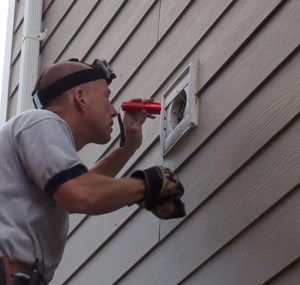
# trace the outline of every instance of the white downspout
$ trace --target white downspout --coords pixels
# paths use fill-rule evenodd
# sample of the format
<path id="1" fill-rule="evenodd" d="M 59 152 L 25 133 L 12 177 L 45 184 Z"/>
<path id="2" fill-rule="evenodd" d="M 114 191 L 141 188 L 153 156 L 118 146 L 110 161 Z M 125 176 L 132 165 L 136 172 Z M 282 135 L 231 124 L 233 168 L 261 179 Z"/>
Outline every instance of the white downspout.
<path id="1" fill-rule="evenodd" d="M 7 118 L 8 99 L 9 95 L 9 89 L 10 67 L 11 63 L 12 43 L 13 35 L 14 21 L 15 5 L 15 1 L 9 1 L 8 11 L 7 22 L 6 39 L 5 50 L 4 63 L 3 70 L 2 83 L 0 111 L 0 128 L 6 122 Z"/>
<path id="2" fill-rule="evenodd" d="M 39 62 L 40 41 L 44 39 L 47 31 L 41 33 L 42 10 L 43 6 L 43 1 L 39 0 L 25 0 L 24 15 L 23 34 L 21 52 L 20 68 L 19 79 L 18 100 L 17 107 L 17 114 L 27 110 L 33 108 L 33 105 L 31 97 L 31 93 L 33 89 L 38 76 Z"/>

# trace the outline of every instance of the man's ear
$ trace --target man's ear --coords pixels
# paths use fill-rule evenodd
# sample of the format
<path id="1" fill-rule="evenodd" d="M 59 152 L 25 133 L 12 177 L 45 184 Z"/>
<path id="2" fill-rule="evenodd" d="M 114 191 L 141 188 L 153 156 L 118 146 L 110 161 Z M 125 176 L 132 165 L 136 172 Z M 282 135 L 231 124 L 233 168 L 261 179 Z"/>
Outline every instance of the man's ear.
<path id="1" fill-rule="evenodd" d="M 78 110 L 80 113 L 84 114 L 86 111 L 86 103 L 87 105 L 86 97 L 82 88 L 80 87 L 76 88 L 74 90 L 73 98 L 75 106 Z"/>

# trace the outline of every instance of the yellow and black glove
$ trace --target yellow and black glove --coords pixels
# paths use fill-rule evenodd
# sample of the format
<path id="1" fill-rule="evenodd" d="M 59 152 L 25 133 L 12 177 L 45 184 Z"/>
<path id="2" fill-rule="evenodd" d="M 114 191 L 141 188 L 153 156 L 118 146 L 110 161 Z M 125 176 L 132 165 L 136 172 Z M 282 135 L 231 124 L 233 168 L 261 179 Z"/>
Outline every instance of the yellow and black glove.
<path id="1" fill-rule="evenodd" d="M 141 179 L 145 182 L 146 188 L 146 193 L 144 199 L 138 203 L 146 209 L 150 211 L 156 216 L 162 219 L 168 219 L 177 218 L 185 216 L 185 212 L 184 205 L 180 199 L 180 197 L 184 194 L 184 190 L 183 186 L 177 177 L 167 168 L 160 166 L 155 166 L 144 170 L 139 170 L 132 173 L 131 177 Z"/>
<path id="2" fill-rule="evenodd" d="M 157 204 L 151 211 L 155 216 L 161 219 L 167 220 L 170 219 L 180 218 L 186 216 L 185 208 L 184 204 L 181 200 L 180 198 L 176 198 L 172 199 L 167 199 L 166 201 L 162 201 Z"/>

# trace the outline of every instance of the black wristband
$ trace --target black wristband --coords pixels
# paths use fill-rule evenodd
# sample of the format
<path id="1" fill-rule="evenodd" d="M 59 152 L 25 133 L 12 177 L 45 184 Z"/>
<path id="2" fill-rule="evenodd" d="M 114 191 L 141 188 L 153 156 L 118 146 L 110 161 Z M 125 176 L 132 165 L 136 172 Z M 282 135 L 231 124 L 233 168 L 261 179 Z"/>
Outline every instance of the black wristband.
<path id="1" fill-rule="evenodd" d="M 145 195 L 144 203 L 145 209 L 149 210 L 153 209 L 156 205 L 156 203 L 160 194 L 164 182 L 164 178 L 163 176 L 160 168 L 158 167 L 152 167 L 142 171 L 136 171 L 130 176 L 137 179 L 141 179 L 145 182 L 146 188 L 146 197 Z"/>

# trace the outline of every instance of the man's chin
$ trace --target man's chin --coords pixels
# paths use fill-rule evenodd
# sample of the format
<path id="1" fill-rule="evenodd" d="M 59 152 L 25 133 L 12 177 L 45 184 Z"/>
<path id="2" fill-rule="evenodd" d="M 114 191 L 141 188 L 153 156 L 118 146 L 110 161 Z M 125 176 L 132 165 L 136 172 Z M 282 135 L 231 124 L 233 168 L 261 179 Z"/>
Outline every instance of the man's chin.
<path id="1" fill-rule="evenodd" d="M 108 136 L 104 138 L 105 137 L 101 137 L 99 141 L 98 140 L 98 144 L 104 144 L 108 143 L 111 139 L 111 135 Z"/>

